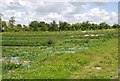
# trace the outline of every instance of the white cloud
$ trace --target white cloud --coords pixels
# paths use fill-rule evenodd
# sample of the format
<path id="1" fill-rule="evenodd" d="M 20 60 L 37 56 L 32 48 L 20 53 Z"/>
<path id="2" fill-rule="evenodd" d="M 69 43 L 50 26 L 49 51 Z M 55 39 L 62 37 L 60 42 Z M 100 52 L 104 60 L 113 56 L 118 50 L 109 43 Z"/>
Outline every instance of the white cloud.
<path id="1" fill-rule="evenodd" d="M 58 22 L 61 21 L 65 21 L 66 20 L 62 15 L 55 13 L 49 13 L 44 19 L 49 22 L 52 22 L 50 21 L 54 20 Z"/>
<path id="2" fill-rule="evenodd" d="M 16 20 L 16 23 L 28 24 L 31 21 L 35 20 L 40 21 L 44 21 L 51 22 L 53 20 L 60 21 L 77 22 L 88 21 L 88 20 L 92 22 L 94 21 L 97 22 L 102 22 L 104 21 L 110 23 L 110 24 L 118 22 L 117 21 L 117 13 L 113 12 L 109 12 L 104 9 L 96 8 L 91 9 L 89 10 L 88 9 L 89 6 L 87 2 L 78 2 L 75 0 L 59 0 L 55 0 L 55 2 L 50 2 L 51 0 L 47 1 L 49 0 L 3 0 L 5 1 L 0 1 L 0 12 L 2 12 L 4 14 L 3 19 L 8 21 L 11 16 L 14 16 Z M 85 13 L 79 13 L 86 8 L 88 11 L 84 12 Z M 108 0 L 100 0 L 103 1 L 110 1 Z M 60 2 L 57 2 L 58 1 Z M 68 2 L 69 1 L 71 2 Z"/>
<path id="3" fill-rule="evenodd" d="M 110 1 L 114 2 L 118 2 L 120 0 L 34 0 L 36 1 L 31 0 L 29 1 L 38 2 L 42 1 L 47 2 L 69 2 L 67 1 L 72 2 L 110 2 Z"/>
<path id="4" fill-rule="evenodd" d="M 112 24 L 117 23 L 118 19 L 118 17 L 117 13 L 113 12 L 109 12 L 104 9 L 96 8 L 92 8 L 94 9 L 91 9 L 86 12 L 82 14 L 74 14 L 74 18 L 78 21 L 88 21 L 97 23 L 104 22 L 105 22 L 112 25 Z"/>
<path id="5" fill-rule="evenodd" d="M 76 12 L 76 7 L 73 5 L 69 3 L 64 4 L 66 5 L 64 9 L 61 13 L 61 14 L 66 15 L 71 14 Z"/>

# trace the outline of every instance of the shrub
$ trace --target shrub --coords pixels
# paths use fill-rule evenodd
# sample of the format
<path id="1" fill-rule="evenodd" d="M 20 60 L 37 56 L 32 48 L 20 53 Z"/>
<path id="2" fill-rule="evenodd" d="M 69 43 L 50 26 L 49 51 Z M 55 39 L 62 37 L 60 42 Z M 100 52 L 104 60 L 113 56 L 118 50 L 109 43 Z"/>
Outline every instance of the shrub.
<path id="1" fill-rule="evenodd" d="M 54 41 L 50 39 L 48 40 L 47 41 L 47 45 L 50 46 L 54 44 Z"/>

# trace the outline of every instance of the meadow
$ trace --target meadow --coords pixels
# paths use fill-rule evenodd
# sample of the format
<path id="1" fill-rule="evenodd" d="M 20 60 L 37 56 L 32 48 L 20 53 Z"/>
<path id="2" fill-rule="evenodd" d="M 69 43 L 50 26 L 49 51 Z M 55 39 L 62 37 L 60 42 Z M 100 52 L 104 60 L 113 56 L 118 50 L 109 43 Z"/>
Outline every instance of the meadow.
<path id="1" fill-rule="evenodd" d="M 26 32 L 5 32 L 1 33 L 2 35 L 2 57 L 0 57 L 0 62 L 2 62 L 2 78 L 5 79 L 114 79 L 118 78 L 118 30 L 114 29 L 108 29 L 106 30 L 99 30 L 79 31 L 70 31 L 50 32 L 30 32 L 32 31 Z"/>

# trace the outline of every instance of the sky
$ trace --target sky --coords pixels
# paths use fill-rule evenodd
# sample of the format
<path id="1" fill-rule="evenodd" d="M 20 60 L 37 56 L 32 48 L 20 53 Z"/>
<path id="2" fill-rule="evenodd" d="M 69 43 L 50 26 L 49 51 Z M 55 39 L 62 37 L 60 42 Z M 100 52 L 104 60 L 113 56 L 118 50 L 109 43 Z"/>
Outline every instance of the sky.
<path id="1" fill-rule="evenodd" d="M 78 23 L 88 21 L 91 23 L 95 23 L 99 24 L 101 22 L 105 22 L 111 25 L 119 23 L 118 22 L 118 1 L 120 0 L 89 0 L 89 3 L 88 0 L 4 0 L 0 0 L 0 13 L 2 13 L 3 14 L 2 19 L 3 20 L 8 22 L 10 18 L 10 17 L 14 16 L 15 18 L 16 24 L 18 24 L 18 23 L 27 25 L 32 21 L 44 21 L 48 23 L 53 21 L 54 19 L 57 22 L 61 21 L 65 21 L 71 23 Z"/>

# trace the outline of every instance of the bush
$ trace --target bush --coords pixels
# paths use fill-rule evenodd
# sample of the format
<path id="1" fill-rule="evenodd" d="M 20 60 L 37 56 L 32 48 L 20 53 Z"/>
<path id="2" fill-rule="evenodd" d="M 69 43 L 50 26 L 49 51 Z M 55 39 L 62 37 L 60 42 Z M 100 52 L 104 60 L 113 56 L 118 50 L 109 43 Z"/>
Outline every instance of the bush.
<path id="1" fill-rule="evenodd" d="M 47 45 L 50 46 L 54 44 L 54 41 L 49 39 L 48 41 L 47 39 Z"/>

